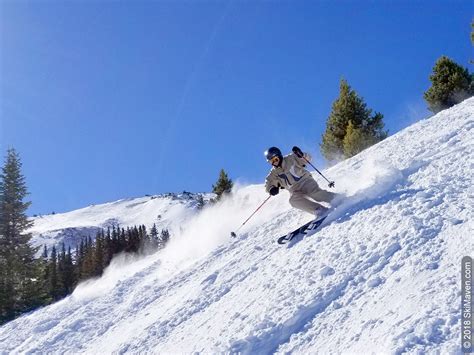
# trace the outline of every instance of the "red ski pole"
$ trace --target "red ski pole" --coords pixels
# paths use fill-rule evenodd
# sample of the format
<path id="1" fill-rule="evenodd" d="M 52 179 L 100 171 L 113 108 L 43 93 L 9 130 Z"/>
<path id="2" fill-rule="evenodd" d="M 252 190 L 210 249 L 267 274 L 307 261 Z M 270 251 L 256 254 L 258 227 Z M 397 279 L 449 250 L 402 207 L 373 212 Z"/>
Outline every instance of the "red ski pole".
<path id="1" fill-rule="evenodd" d="M 271 196 L 272 195 L 268 196 L 262 204 L 248 217 L 236 231 L 240 230 L 256 213 L 271 197 Z M 235 232 L 231 232 L 231 237 L 236 237 L 236 233 Z"/>

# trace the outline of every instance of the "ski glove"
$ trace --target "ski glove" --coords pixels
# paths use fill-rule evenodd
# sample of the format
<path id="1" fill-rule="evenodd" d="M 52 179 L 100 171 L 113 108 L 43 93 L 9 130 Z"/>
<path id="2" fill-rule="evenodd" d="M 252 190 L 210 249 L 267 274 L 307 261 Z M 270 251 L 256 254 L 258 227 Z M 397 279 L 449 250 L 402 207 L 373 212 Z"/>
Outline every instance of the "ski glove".
<path id="1" fill-rule="evenodd" d="M 297 157 L 302 158 L 304 157 L 304 154 L 300 148 L 296 146 L 295 145 L 292 149 L 293 152 Z"/>
<path id="2" fill-rule="evenodd" d="M 279 192 L 279 188 L 275 186 L 273 186 L 269 191 L 270 195 L 274 196 L 278 194 Z"/>

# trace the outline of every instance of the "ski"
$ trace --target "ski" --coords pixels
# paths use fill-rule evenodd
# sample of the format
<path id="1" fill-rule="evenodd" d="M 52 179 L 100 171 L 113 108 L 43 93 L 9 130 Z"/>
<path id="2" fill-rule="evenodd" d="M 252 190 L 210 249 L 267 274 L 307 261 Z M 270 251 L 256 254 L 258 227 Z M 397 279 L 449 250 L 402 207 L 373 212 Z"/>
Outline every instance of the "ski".
<path id="1" fill-rule="evenodd" d="M 297 236 L 300 236 L 309 235 L 313 234 L 316 230 L 324 221 L 327 217 L 327 215 L 323 217 L 318 219 L 313 220 L 299 227 L 295 230 L 277 239 L 278 244 L 286 244 L 288 243 Z"/>

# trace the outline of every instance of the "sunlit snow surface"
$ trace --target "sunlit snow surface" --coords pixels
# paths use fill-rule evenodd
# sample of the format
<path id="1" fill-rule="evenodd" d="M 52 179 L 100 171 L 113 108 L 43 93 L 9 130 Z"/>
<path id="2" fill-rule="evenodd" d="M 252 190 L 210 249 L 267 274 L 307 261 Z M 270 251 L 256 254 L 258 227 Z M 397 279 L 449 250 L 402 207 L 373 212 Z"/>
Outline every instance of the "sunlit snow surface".
<path id="1" fill-rule="evenodd" d="M 80 285 L 71 296 L 58 303 L 17 319 L 0 328 L 0 352 L 66 353 L 211 352 L 271 353 L 275 352 L 316 353 L 428 352 L 455 353 L 460 351 L 460 273 L 462 255 L 473 255 L 473 186 L 474 98 L 413 125 L 358 155 L 323 173 L 336 181 L 336 191 L 345 193 L 347 197 L 317 234 L 287 246 L 277 245 L 276 238 L 312 218 L 289 207 L 287 191 L 274 198 L 232 239 L 230 235 L 266 197 L 263 186 L 257 185 L 237 188 L 232 199 L 183 219 L 168 247 L 162 252 L 138 260 L 124 256 L 117 257 L 101 279 Z M 315 175 L 320 184 L 325 186 L 325 182 Z"/>

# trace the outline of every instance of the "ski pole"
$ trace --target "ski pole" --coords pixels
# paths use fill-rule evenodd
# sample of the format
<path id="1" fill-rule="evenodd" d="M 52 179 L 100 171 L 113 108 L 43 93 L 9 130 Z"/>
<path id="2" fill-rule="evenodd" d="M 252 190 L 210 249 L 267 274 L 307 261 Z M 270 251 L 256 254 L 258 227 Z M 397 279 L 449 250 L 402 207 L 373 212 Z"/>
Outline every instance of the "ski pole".
<path id="1" fill-rule="evenodd" d="M 302 158 L 315 169 L 315 171 L 319 173 L 329 184 L 327 185 L 331 188 L 333 188 L 335 186 L 335 182 L 334 181 L 330 181 L 313 165 L 304 155 L 301 150 L 297 147 L 293 147 L 292 151 L 300 158 Z"/>
<path id="2" fill-rule="evenodd" d="M 271 195 L 265 199 L 265 201 L 249 216 L 246 221 L 242 223 L 242 224 L 236 231 L 240 230 L 256 213 L 271 197 Z M 231 237 L 236 237 L 236 233 L 235 232 L 231 232 Z"/>
<path id="3" fill-rule="evenodd" d="M 335 182 L 333 181 L 329 181 L 315 166 L 307 159 L 303 155 L 304 160 L 314 168 L 329 184 L 327 185 L 331 188 L 333 188 L 335 186 Z"/>

